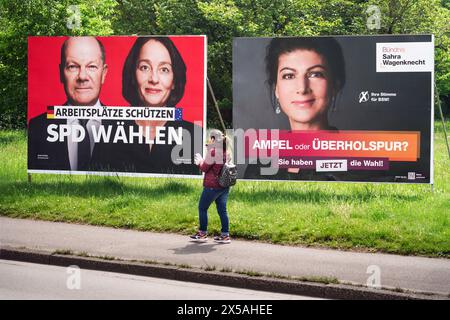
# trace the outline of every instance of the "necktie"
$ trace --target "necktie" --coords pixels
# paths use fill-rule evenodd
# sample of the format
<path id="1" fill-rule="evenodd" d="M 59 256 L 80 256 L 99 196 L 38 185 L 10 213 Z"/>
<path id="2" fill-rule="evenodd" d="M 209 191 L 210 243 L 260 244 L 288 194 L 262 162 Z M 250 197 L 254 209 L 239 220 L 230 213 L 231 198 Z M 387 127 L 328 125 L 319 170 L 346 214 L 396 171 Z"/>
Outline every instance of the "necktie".
<path id="1" fill-rule="evenodd" d="M 88 131 L 86 127 L 86 125 L 88 121 L 87 119 L 82 119 L 84 120 L 79 120 L 80 125 L 82 126 L 85 132 L 85 138 L 80 142 L 78 142 L 78 161 L 77 170 L 83 171 L 88 169 L 90 161 L 91 154 L 90 139 Z"/>

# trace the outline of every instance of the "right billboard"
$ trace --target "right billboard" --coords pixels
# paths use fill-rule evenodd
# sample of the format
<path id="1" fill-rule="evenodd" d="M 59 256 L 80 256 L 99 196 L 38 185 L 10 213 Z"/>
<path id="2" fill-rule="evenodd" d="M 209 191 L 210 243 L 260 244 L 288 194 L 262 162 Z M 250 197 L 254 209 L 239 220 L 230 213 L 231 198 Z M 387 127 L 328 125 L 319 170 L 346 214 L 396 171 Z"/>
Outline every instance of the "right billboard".
<path id="1" fill-rule="evenodd" d="M 394 36 L 288 37 L 284 38 L 234 38 L 233 43 L 233 125 L 236 135 L 235 153 L 240 179 L 275 180 L 331 181 L 422 183 L 433 183 L 433 129 L 434 37 L 430 35 L 402 35 Z"/>

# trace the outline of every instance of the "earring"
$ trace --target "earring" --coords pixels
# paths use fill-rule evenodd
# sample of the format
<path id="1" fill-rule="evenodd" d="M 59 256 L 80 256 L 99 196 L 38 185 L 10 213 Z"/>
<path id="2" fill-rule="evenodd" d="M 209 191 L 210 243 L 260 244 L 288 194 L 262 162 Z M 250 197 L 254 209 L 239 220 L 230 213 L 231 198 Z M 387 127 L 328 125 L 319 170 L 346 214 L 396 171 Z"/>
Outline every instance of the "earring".
<path id="1" fill-rule="evenodd" d="M 275 112 L 276 114 L 280 114 L 281 113 L 280 104 L 278 99 L 276 99 L 276 105 Z"/>

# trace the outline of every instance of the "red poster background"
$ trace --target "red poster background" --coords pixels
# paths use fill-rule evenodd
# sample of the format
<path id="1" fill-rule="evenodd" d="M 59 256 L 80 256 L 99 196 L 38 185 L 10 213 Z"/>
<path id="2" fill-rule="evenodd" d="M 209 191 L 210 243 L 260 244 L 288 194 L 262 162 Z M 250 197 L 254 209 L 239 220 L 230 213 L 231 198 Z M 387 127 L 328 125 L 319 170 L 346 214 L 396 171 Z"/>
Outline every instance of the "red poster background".
<path id="1" fill-rule="evenodd" d="M 46 112 L 47 106 L 56 105 L 62 105 L 66 100 L 63 84 L 60 82 L 59 75 L 60 51 L 62 45 L 67 37 L 33 37 L 28 37 L 28 121 L 42 113 Z M 199 121 L 203 125 L 205 85 L 205 64 L 206 36 L 169 36 L 182 56 L 187 68 L 185 93 L 182 99 L 176 106 L 183 109 L 183 119 L 190 122 Z M 100 96 L 100 100 L 104 105 L 119 106 L 128 106 L 129 104 L 122 96 L 122 69 L 127 56 L 137 36 L 110 36 L 108 37 L 97 37 L 103 44 L 105 48 L 106 63 L 108 67 L 108 72 Z"/>

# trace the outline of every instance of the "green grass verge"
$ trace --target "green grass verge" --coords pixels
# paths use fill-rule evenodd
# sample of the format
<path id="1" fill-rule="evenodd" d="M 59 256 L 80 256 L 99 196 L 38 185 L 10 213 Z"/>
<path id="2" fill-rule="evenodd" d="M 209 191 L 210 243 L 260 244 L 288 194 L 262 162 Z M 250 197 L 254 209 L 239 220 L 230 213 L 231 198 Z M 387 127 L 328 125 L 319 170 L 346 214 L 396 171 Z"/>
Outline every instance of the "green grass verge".
<path id="1" fill-rule="evenodd" d="M 450 164 L 440 122 L 436 122 L 435 143 L 435 189 L 433 194 L 429 185 L 305 183 L 299 182 L 239 182 L 231 192 L 229 206 L 231 232 L 233 237 L 293 245 L 306 245 L 355 250 L 364 250 L 403 254 L 450 257 Z M 127 178 L 92 176 L 34 175 L 32 184 L 27 183 L 26 162 L 26 133 L 22 131 L 0 131 L 0 215 L 12 217 L 59 221 L 163 232 L 187 234 L 194 232 L 197 227 L 197 202 L 202 189 L 201 180 L 165 178 Z M 210 211 L 210 232 L 220 232 L 220 222 L 213 206 Z M 450 122 L 446 123 L 450 133 Z"/>

